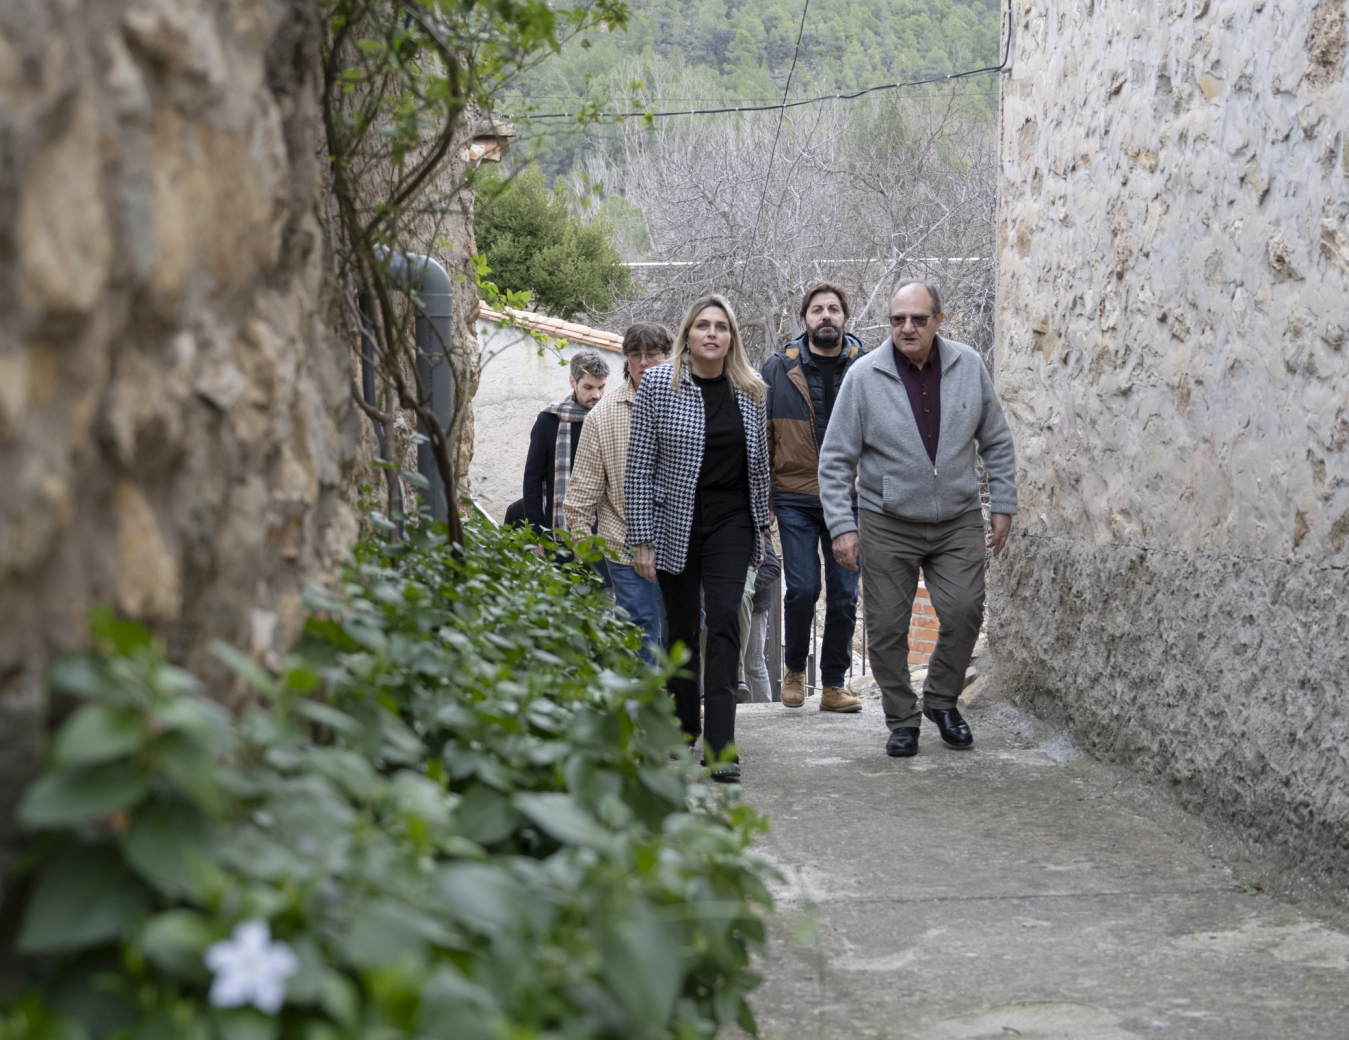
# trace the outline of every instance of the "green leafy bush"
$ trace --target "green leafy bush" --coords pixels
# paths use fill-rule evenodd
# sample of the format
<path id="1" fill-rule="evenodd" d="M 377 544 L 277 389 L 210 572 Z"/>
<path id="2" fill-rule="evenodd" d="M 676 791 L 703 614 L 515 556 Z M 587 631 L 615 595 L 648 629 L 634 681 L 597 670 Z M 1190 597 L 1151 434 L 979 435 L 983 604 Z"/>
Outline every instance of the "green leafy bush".
<path id="1" fill-rule="evenodd" d="M 228 647 L 218 651 L 255 692 L 254 706 L 233 720 L 139 628 L 102 616 L 94 623 L 98 651 L 64 658 L 52 669 L 51 685 L 83 702 L 56 734 L 47 768 L 21 800 L 20 819 L 40 835 L 27 860 L 18 941 L 32 984 L 0 1017 L 0 1038 L 222 1038 L 228 1040 L 438 1037 L 488 1039 L 709 1037 L 730 1021 L 754 1028 L 743 994 L 758 982 L 747 966 L 769 898 L 748 845 L 763 821 L 721 791 L 686 779 L 692 768 L 658 672 L 642 669 L 638 630 L 614 618 L 581 565 L 558 567 L 528 552 L 526 535 L 478 525 L 460 559 L 448 552 L 442 528 L 410 531 L 404 546 L 361 545 L 341 591 L 311 590 L 307 635 L 280 675 L 270 675 Z M 259 971 L 228 967 L 232 953 Z"/>
<path id="2" fill-rule="evenodd" d="M 512 179 L 505 180 L 493 169 L 478 174 L 474 229 L 478 250 L 484 255 L 496 282 L 503 290 L 528 291 L 543 311 L 568 319 L 584 309 L 607 310 L 630 286 L 630 273 L 614 246 L 612 228 L 602 217 L 586 221 L 569 212 L 561 191 L 549 192 L 539 168 L 532 163 Z"/>

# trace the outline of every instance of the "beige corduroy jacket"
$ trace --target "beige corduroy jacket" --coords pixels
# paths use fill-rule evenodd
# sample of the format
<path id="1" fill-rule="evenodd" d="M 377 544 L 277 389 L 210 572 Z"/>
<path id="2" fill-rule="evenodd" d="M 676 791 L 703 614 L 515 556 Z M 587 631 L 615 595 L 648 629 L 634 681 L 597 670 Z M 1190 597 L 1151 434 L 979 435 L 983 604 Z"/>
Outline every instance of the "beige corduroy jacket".
<path id="1" fill-rule="evenodd" d="M 597 534 L 606 540 L 609 558 L 621 564 L 632 566 L 632 556 L 625 550 L 626 526 L 624 507 L 624 478 L 635 387 L 621 375 L 619 386 L 605 395 L 584 420 L 564 502 L 564 511 L 568 529 L 573 533 L 587 532 L 598 518 Z"/>

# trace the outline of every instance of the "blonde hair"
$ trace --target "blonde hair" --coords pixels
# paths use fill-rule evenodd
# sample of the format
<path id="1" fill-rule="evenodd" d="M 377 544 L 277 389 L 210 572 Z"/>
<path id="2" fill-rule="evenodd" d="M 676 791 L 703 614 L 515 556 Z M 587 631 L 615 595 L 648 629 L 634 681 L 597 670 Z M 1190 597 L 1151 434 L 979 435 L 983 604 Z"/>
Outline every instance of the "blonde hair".
<path id="1" fill-rule="evenodd" d="M 766 392 L 766 386 L 750 365 L 740 335 L 734 311 L 723 296 L 714 294 L 695 301 L 686 312 L 675 339 L 675 354 L 672 366 L 671 388 L 677 395 L 680 391 L 680 382 L 688 351 L 688 336 L 697 317 L 705 308 L 714 307 L 721 310 L 726 316 L 730 331 L 731 342 L 724 364 L 724 372 L 733 388 L 749 395 L 757 401 L 761 400 Z"/>

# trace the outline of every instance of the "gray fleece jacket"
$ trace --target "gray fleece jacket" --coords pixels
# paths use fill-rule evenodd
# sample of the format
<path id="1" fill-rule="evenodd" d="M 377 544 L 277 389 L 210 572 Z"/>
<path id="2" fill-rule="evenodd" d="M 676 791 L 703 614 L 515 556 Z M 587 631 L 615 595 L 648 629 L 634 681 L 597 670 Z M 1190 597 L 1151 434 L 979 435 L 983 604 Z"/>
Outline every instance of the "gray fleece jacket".
<path id="1" fill-rule="evenodd" d="M 940 427 L 935 465 L 923 445 L 906 391 L 896 369 L 891 340 L 856 360 L 842 383 L 820 452 L 818 476 L 823 513 L 832 537 L 856 530 L 849 489 L 856 470 L 859 507 L 913 521 L 929 523 L 949 520 L 980 507 L 976 455 L 982 458 L 991 493 L 991 512 L 1015 514 L 1017 503 L 1013 441 L 987 370 L 973 347 L 938 336 L 933 344 L 942 364 L 940 388 Z"/>

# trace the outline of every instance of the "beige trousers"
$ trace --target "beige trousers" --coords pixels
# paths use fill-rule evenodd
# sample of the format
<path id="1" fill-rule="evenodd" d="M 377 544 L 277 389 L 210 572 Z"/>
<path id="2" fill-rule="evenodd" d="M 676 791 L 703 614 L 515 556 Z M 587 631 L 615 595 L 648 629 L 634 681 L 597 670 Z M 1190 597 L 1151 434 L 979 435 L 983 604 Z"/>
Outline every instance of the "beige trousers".
<path id="1" fill-rule="evenodd" d="M 922 694 L 928 709 L 955 708 L 982 622 L 985 591 L 984 573 L 985 541 L 981 513 L 977 510 L 943 523 L 915 522 L 863 509 L 859 514 L 864 604 L 869 656 L 881 693 L 888 728 L 917 727 L 921 721 L 916 694 L 912 687 L 908 659 L 908 636 L 912 607 L 921 571 L 940 626 Z"/>

